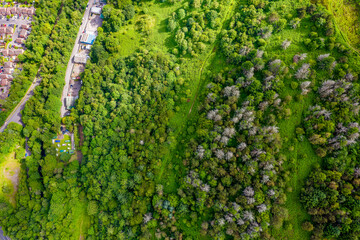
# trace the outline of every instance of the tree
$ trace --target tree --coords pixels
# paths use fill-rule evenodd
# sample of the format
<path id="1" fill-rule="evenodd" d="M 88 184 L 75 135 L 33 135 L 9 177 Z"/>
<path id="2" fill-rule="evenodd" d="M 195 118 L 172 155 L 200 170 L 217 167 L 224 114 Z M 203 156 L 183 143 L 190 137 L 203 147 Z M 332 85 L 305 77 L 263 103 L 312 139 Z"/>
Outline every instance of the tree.
<path id="1" fill-rule="evenodd" d="M 307 221 L 302 224 L 302 229 L 306 231 L 313 231 L 314 227 L 313 224 Z"/>

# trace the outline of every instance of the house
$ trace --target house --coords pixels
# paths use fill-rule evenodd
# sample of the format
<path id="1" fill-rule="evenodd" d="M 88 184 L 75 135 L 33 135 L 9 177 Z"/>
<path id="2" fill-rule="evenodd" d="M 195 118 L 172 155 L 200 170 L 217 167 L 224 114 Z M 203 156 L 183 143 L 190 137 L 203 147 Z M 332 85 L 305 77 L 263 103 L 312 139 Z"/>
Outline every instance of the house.
<path id="1" fill-rule="evenodd" d="M 25 38 L 27 34 L 27 31 L 24 29 L 22 29 L 19 34 L 20 39 L 21 38 Z"/>
<path id="2" fill-rule="evenodd" d="M 78 100 L 78 96 L 75 97 L 71 96 L 67 96 L 65 100 L 66 109 L 70 109 L 74 107 L 76 100 L 77 98 Z"/>
<path id="3" fill-rule="evenodd" d="M 22 38 L 18 38 L 14 41 L 19 44 L 23 44 L 24 43 L 24 39 Z"/>
<path id="4" fill-rule="evenodd" d="M 21 24 L 21 29 L 29 30 L 27 29 L 29 29 L 29 25 L 23 24 L 22 26 Z"/>
<path id="5" fill-rule="evenodd" d="M 0 35 L 4 35 L 6 31 L 5 32 L 5 27 L 0 27 Z"/>
<path id="6" fill-rule="evenodd" d="M 2 7 L 0 9 L 0 15 L 5 16 L 6 16 L 6 8 Z"/>
<path id="7" fill-rule="evenodd" d="M 16 14 L 19 14 L 17 15 L 21 14 L 21 8 L 17 7 L 19 8 L 16 8 Z"/>
<path id="8" fill-rule="evenodd" d="M 78 54 L 79 55 L 75 55 L 74 58 L 74 62 L 80 64 L 86 64 L 87 59 L 86 55 L 82 55 Z"/>
<path id="9" fill-rule="evenodd" d="M 6 31 L 5 29 L 6 33 L 7 34 L 13 34 L 14 32 L 14 28 L 10 27 L 6 27 Z"/>
<path id="10" fill-rule="evenodd" d="M 103 10 L 99 7 L 92 7 L 91 9 L 91 13 L 96 15 L 100 15 L 102 11 Z"/>
<path id="11" fill-rule="evenodd" d="M 15 49 L 14 51 L 14 55 L 17 56 L 24 53 L 24 50 L 22 49 Z"/>
<path id="12" fill-rule="evenodd" d="M 14 70 L 13 68 L 4 68 L 4 72 L 2 73 L 7 74 L 11 74 L 15 71 Z"/>
<path id="13" fill-rule="evenodd" d="M 15 65 L 11 62 L 5 62 L 4 64 L 4 68 L 11 68 Z"/>
<path id="14" fill-rule="evenodd" d="M 35 9 L 33 8 L 31 8 L 27 10 L 27 14 L 30 16 L 34 15 L 35 13 Z"/>
<path id="15" fill-rule="evenodd" d="M 2 79 L 1 82 L 1 86 L 7 86 L 8 84 L 8 80 L 6 79 Z"/>
<path id="16" fill-rule="evenodd" d="M 23 15 L 27 15 L 27 8 L 23 8 L 22 7 L 21 12 Z"/>
<path id="17" fill-rule="evenodd" d="M 15 16 L 16 12 L 16 8 L 13 7 L 11 8 L 10 9 L 11 14 L 14 14 Z"/>
<path id="18" fill-rule="evenodd" d="M 92 33 L 84 33 L 81 37 L 80 42 L 84 44 L 87 44 L 92 45 L 94 42 L 96 38 L 96 35 Z"/>
<path id="19" fill-rule="evenodd" d="M 15 50 L 13 49 L 8 49 L 8 56 L 15 56 Z"/>
<path id="20" fill-rule="evenodd" d="M 9 49 L 2 49 L 1 52 L 3 56 L 9 56 Z"/>
<path id="21" fill-rule="evenodd" d="M 10 8 L 6 8 L 6 15 L 11 15 L 11 11 Z"/>

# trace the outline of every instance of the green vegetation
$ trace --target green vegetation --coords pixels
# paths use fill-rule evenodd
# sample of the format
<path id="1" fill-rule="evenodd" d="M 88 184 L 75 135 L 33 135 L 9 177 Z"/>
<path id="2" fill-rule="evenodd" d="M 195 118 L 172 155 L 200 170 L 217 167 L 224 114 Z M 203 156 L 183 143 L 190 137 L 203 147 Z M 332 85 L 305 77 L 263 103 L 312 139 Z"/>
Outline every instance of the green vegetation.
<path id="1" fill-rule="evenodd" d="M 360 58 L 350 45 L 357 41 L 354 34 L 344 39 L 344 30 L 337 16 L 322 4 L 314 5 L 310 1 L 280 0 L 276 1 L 254 0 L 233 1 L 229 0 L 174 0 L 153 1 L 109 0 L 103 10 L 104 23 L 90 52 L 91 59 L 81 77 L 83 84 L 76 106 L 66 118 L 59 119 L 60 98 L 66 65 L 86 1 L 57 2 L 58 14 L 46 46 L 46 54 L 39 54 L 41 84 L 22 112 L 25 126 L 22 130 L 13 124 L 1 137 L 0 156 L 10 156 L 26 139 L 33 155 L 21 161 L 20 176 L 16 204 L 11 200 L 1 201 L 0 224 L 8 235 L 15 239 L 47 238 L 52 239 L 330 239 L 357 239 L 359 234 L 359 186 L 360 169 L 358 160 L 359 118 L 359 88 Z M 60 150 L 68 150 L 68 134 L 59 144 L 51 141 L 59 130 L 61 122 L 75 134 L 76 148 L 81 149 L 82 159 L 78 155 L 59 154 Z M 11 141 L 7 134 L 15 134 L 17 140 Z M 13 193 L 5 188 L 6 197 Z"/>
<path id="2" fill-rule="evenodd" d="M 57 154 L 65 153 L 69 154 L 71 151 L 71 139 L 69 135 L 68 134 L 64 134 L 62 139 L 58 139 L 58 138 L 53 139 L 53 142 L 54 146 L 56 149 Z M 58 141 L 60 142 L 57 142 Z"/>
<path id="3" fill-rule="evenodd" d="M 14 208 L 16 204 L 15 196 L 17 191 L 17 185 L 19 177 L 20 167 L 20 161 L 25 155 L 24 150 L 21 146 L 25 143 L 24 142 L 20 135 L 21 127 L 15 124 L 10 124 L 8 128 L 4 133 L 0 134 L 0 143 L 1 141 L 0 150 L 0 205 L 3 207 L 10 203 Z"/>

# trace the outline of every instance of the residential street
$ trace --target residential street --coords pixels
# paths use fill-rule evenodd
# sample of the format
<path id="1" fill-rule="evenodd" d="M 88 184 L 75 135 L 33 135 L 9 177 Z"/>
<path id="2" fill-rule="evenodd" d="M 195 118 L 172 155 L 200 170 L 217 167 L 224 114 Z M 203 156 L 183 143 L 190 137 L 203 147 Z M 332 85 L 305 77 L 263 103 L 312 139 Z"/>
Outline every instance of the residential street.
<path id="1" fill-rule="evenodd" d="M 89 15 L 92 7 L 95 1 L 89 0 L 87 9 L 86 10 L 83 19 L 84 19 L 79 29 L 77 37 L 73 49 L 67 68 L 65 78 L 65 86 L 64 86 L 62 95 L 61 99 L 62 103 L 61 112 L 61 117 L 67 116 L 65 115 L 69 113 L 70 112 L 66 110 L 65 101 L 66 96 L 69 88 L 69 84 L 71 79 L 71 75 L 74 65 L 73 59 L 76 53 L 77 54 L 78 53 L 80 45 L 80 39 L 83 32 L 89 20 Z"/>

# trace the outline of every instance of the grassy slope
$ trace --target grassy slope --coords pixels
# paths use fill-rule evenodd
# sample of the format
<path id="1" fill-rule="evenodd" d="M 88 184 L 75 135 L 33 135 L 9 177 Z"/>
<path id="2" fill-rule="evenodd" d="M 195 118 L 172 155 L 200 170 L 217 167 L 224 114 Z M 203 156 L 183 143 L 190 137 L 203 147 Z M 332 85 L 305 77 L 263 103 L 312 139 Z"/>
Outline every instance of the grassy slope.
<path id="1" fill-rule="evenodd" d="M 74 240 L 85 239 L 86 234 L 87 230 L 90 226 L 90 219 L 87 214 L 87 200 L 85 199 L 77 199 L 72 202 L 71 201 L 72 208 L 73 220 L 70 227 L 72 230 L 72 239 Z"/>
<path id="2" fill-rule="evenodd" d="M 322 4 L 326 6 L 329 11 L 333 14 L 336 24 L 344 35 L 344 38 L 352 47 L 359 48 L 360 44 L 360 39 L 358 36 L 360 28 L 359 15 L 360 10 L 357 5 L 346 0 L 317 0 L 317 2 Z"/>
<path id="3" fill-rule="evenodd" d="M 4 159 L 0 159 L 0 198 L 5 198 L 5 200 L 7 200 L 15 207 L 16 203 L 16 199 L 15 199 L 17 188 L 18 187 L 14 186 L 14 182 L 18 181 L 18 177 L 17 177 L 20 171 L 20 164 L 19 160 L 15 159 L 15 153 L 12 153 L 4 157 Z M 2 190 L 3 186 L 9 186 L 13 189 L 12 190 L 9 194 L 4 194 Z"/>

